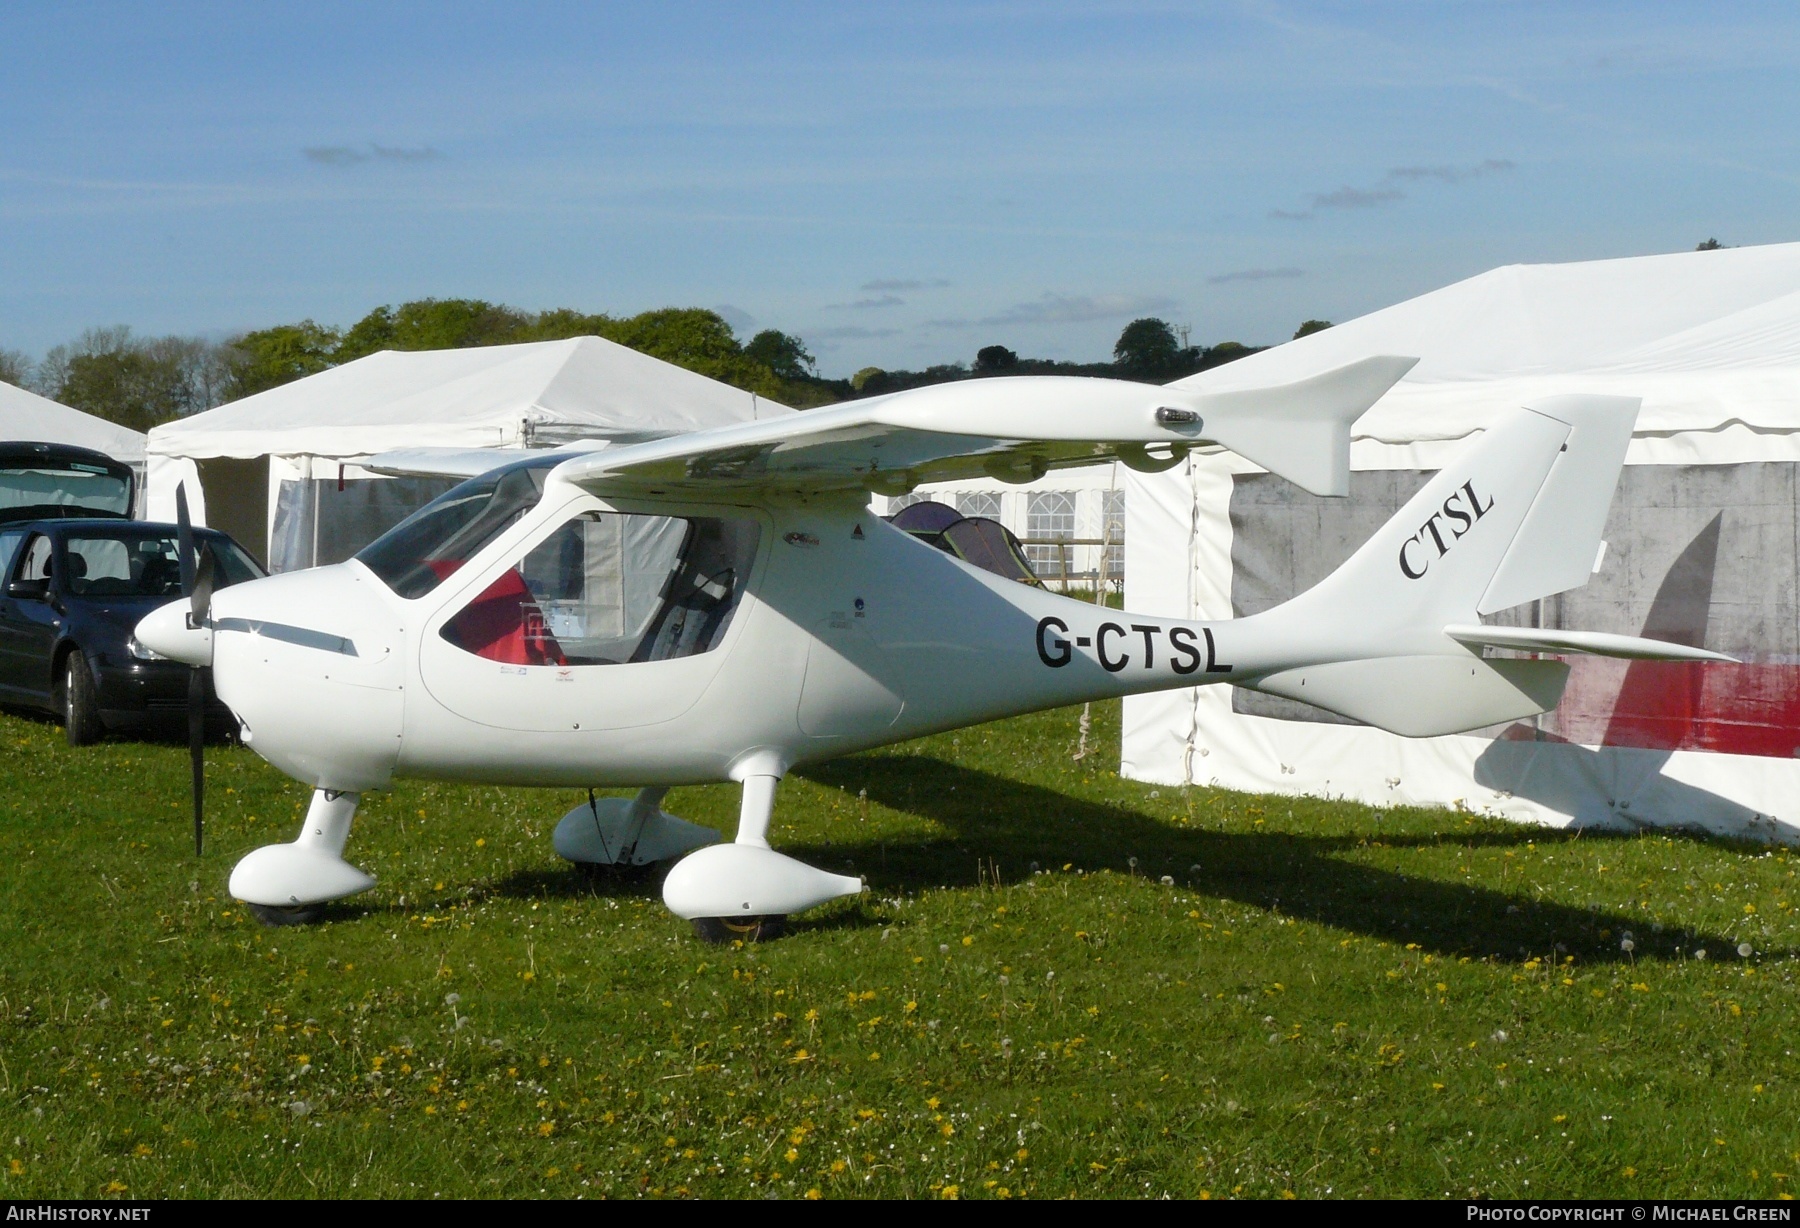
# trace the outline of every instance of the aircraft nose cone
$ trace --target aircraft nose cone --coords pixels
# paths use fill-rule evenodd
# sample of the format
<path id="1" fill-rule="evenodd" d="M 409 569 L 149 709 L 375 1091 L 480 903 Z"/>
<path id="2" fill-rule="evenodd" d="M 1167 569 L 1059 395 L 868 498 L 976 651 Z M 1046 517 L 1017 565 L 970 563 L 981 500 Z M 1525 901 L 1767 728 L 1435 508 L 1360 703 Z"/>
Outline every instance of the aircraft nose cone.
<path id="1" fill-rule="evenodd" d="M 144 617 L 135 627 L 135 636 L 140 644 L 159 655 L 196 667 L 211 666 L 213 658 L 213 633 L 210 627 L 192 629 L 187 626 L 188 601 L 180 600 L 161 607 Z"/>

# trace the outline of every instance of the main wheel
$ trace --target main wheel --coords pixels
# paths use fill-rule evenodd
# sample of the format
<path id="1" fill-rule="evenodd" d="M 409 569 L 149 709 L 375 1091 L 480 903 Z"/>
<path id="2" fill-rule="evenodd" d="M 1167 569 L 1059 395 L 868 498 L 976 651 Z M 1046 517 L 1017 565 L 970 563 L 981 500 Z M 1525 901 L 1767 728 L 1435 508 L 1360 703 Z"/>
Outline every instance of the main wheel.
<path id="1" fill-rule="evenodd" d="M 98 742 L 105 732 L 99 711 L 97 690 L 93 675 L 82 652 L 77 649 L 71 651 L 65 660 L 65 676 L 63 680 L 63 703 L 66 738 L 70 746 L 83 746 Z"/>
<path id="2" fill-rule="evenodd" d="M 275 927 L 309 925 L 318 922 L 324 914 L 324 904 L 296 906 L 272 906 L 246 903 L 247 910 L 259 921 L 265 925 Z"/>
<path id="3" fill-rule="evenodd" d="M 723 944 L 734 942 L 753 943 L 773 940 L 785 932 L 787 919 L 785 915 L 765 915 L 736 917 L 704 917 L 692 919 L 692 925 L 697 936 L 708 943 Z"/>

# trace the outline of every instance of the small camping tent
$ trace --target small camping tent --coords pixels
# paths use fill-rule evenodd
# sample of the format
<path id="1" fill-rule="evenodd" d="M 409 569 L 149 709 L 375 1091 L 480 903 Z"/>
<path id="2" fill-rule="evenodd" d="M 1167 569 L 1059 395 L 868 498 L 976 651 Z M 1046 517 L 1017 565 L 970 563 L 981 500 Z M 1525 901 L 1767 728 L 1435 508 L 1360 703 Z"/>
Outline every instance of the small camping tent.
<path id="1" fill-rule="evenodd" d="M 1197 456 L 1166 474 L 1128 478 L 1127 608 L 1212 619 L 1253 614 L 1303 591 L 1330 572 L 1457 450 L 1508 409 L 1559 392 L 1641 396 L 1643 405 L 1605 535 L 1610 545 L 1586 587 L 1506 612 L 1494 621 L 1645 635 L 1730 652 L 1745 664 L 1684 664 L 1577 658 L 1560 707 L 1534 721 L 1456 736 L 1411 741 L 1248 690 L 1217 687 L 1126 700 L 1123 772 L 1141 780 L 1349 797 L 1363 802 L 1456 805 L 1526 820 L 1617 827 L 1665 824 L 1781 839 L 1800 837 L 1800 422 L 1800 243 L 1571 264 L 1504 267 L 1182 382 L 1211 390 L 1284 383 L 1372 354 L 1418 355 L 1420 364 L 1354 426 L 1350 499 L 1317 499 L 1227 454 Z"/>
<path id="2" fill-rule="evenodd" d="M 185 482 L 198 518 L 229 533 L 277 571 L 342 560 L 452 483 L 445 479 L 381 477 L 357 464 L 378 453 L 411 448 L 530 448 L 587 439 L 639 439 L 795 412 L 778 404 L 598 337 L 459 350 L 379 353 L 151 430 L 148 446 L 148 505 L 152 516 L 172 517 L 176 487 Z"/>

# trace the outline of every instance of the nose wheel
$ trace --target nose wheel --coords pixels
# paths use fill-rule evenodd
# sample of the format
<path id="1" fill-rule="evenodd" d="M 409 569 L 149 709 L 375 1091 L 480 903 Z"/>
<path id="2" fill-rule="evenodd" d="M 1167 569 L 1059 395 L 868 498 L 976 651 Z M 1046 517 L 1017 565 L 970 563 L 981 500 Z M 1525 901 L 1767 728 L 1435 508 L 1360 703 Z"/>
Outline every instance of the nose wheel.
<path id="1" fill-rule="evenodd" d="M 691 923 L 696 934 L 701 940 L 714 945 L 722 945 L 734 942 L 752 943 L 775 940 L 787 930 L 787 915 L 764 915 L 758 916 L 693 918 Z"/>

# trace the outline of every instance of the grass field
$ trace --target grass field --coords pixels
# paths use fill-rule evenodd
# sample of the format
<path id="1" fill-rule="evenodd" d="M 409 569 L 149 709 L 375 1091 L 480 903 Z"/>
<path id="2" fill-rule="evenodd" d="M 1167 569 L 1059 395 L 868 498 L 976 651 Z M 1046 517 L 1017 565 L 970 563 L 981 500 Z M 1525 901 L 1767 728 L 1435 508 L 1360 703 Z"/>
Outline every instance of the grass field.
<path id="1" fill-rule="evenodd" d="M 579 794 L 405 784 L 367 800 L 348 853 L 381 881 L 314 929 L 263 929 L 223 892 L 230 865 L 251 846 L 292 837 L 306 793 L 242 749 L 211 751 L 208 853 L 192 857 L 182 747 L 118 743 L 71 751 L 54 725 L 1 716 L 0 1141 L 4 1196 L 912 1196 L 1776 1196 L 1800 1183 L 1800 1068 L 1794 1056 L 1796 855 L 1677 836 L 1571 837 L 1454 814 L 1145 786 L 1118 779 L 1116 750 L 1072 762 L 1076 713 L 1061 710 L 855 757 L 789 779 L 778 802 L 776 844 L 801 858 L 867 875 L 869 895 L 806 919 L 790 937 L 754 948 L 706 948 L 661 907 L 656 883 L 588 882 L 553 856 L 548 833 Z M 666 808 L 732 830 L 735 788 L 677 789 Z M 1102 747 L 1117 748 L 1118 706 L 1095 706 Z"/>

